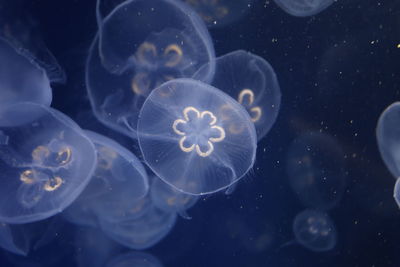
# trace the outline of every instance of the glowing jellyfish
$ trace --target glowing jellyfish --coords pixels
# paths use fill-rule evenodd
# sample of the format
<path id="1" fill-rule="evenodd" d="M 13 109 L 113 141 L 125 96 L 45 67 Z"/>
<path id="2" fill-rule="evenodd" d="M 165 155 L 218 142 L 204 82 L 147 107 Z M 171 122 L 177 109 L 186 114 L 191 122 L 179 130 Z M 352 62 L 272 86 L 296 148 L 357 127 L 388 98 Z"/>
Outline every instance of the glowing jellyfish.
<path id="1" fill-rule="evenodd" d="M 333 0 L 275 0 L 275 3 L 286 12 L 291 15 L 299 17 L 303 17 L 315 15 L 321 12 L 328 7 L 335 1 Z"/>
<path id="2" fill-rule="evenodd" d="M 181 215 L 183 218 L 190 219 L 190 216 L 185 212 L 190 208 L 195 205 L 199 198 L 199 197 L 183 193 L 179 191 L 167 184 L 157 177 L 154 177 L 152 183 L 150 193 L 151 199 L 155 206 L 164 211 L 169 212 L 175 212 Z"/>
<path id="3" fill-rule="evenodd" d="M 196 195 L 206 194 L 218 191 L 228 187 L 245 175 L 254 164 L 257 141 L 254 125 L 245 109 L 236 101 L 221 91 L 209 85 L 190 79 L 177 79 L 163 84 L 152 92 L 144 104 L 139 116 L 138 129 L 138 141 L 145 161 L 158 177 L 168 184 L 185 193 Z"/>
<path id="4" fill-rule="evenodd" d="M 293 230 L 296 239 L 298 243 L 311 250 L 317 252 L 329 251 L 329 250 L 333 249 L 336 244 L 337 240 L 337 235 L 335 226 L 329 215 L 323 212 L 315 210 L 305 210 L 297 215 L 293 223 Z"/>
<path id="5" fill-rule="evenodd" d="M 138 250 L 150 248 L 162 240 L 172 229 L 176 221 L 176 213 L 162 211 L 152 205 L 149 205 L 143 215 L 135 219 L 111 223 L 106 221 L 101 221 L 100 223 L 101 227 L 105 234 L 115 241 L 129 248 Z"/>
<path id="6" fill-rule="evenodd" d="M 104 267 L 161 267 L 163 266 L 159 260 L 150 254 L 149 253 L 139 252 L 130 252 L 123 254 L 119 255 L 108 262 L 108 264 Z"/>
<path id="7" fill-rule="evenodd" d="M 206 23 L 208 27 L 221 27 L 226 26 L 238 20 L 248 13 L 252 6 L 254 0 L 234 0 L 236 1 L 228 0 L 182 0 L 191 6 L 200 16 Z"/>
<path id="8" fill-rule="evenodd" d="M 262 139 L 268 132 L 276 120 L 280 107 L 281 97 L 281 93 L 278 81 L 275 73 L 271 65 L 261 57 L 242 50 L 238 50 L 222 56 L 216 59 L 216 71 L 211 85 L 223 91 L 238 101 L 248 112 L 255 125 L 258 140 Z M 205 66 L 198 71 L 194 77 L 201 76 L 204 71 L 208 68 Z"/>
<path id="9" fill-rule="evenodd" d="M 92 44 L 87 62 L 86 77 L 87 87 L 92 107 L 97 118 L 106 125 L 126 135 L 136 138 L 136 130 L 139 111 L 144 101 L 152 90 L 166 81 L 182 77 L 191 77 L 203 65 L 214 60 L 214 51 L 212 42 L 206 27 L 197 14 L 182 2 L 171 0 L 131 0 L 118 5 L 100 24 L 99 33 Z M 206 81 L 210 80 L 214 72 L 215 65 L 210 63 L 209 67 L 199 79 Z"/>
<path id="10" fill-rule="evenodd" d="M 398 127 L 400 120 L 400 102 L 395 102 L 386 108 L 380 116 L 378 122 L 376 132 L 378 146 L 383 160 L 386 166 L 395 178 L 398 179 L 400 176 L 400 127 Z"/>
<path id="11" fill-rule="evenodd" d="M 301 201 L 307 207 L 326 210 L 335 206 L 341 199 L 345 190 L 346 180 L 344 168 L 344 153 L 341 149 L 340 144 L 332 137 L 328 135 L 315 132 L 311 132 L 302 135 L 293 141 L 289 149 L 287 160 L 287 172 L 289 177 L 290 185 Z"/>
<path id="12" fill-rule="evenodd" d="M 88 183 L 93 173 L 96 161 L 96 155 L 94 146 L 79 127 L 70 119 L 63 114 L 53 109 L 41 105 L 30 103 L 20 103 L 1 110 L 0 117 L 0 125 L 4 125 L 4 121 L 12 121 L 11 126 L 7 127 L 0 126 L 0 130 L 3 136 L 7 137 L 7 142 L 0 143 L 0 221 L 7 223 L 26 223 L 45 219 L 61 211 L 74 201 Z"/>
<path id="13" fill-rule="evenodd" d="M 116 142 L 106 137 L 91 131 L 85 131 L 86 134 L 94 144 L 97 152 L 97 162 L 96 169 L 88 185 L 82 193 L 67 210 L 67 218 L 75 217 L 78 221 L 86 218 L 88 221 L 87 225 L 93 225 L 93 217 L 101 217 L 101 219 L 111 218 L 116 218 L 126 204 L 130 201 L 130 205 L 126 207 L 126 212 L 131 209 L 134 203 L 146 196 L 149 189 L 147 174 L 142 164 L 136 156 Z M 87 214 L 80 218 L 79 214 L 85 213 L 84 207 Z M 78 213 L 73 217 L 74 212 Z"/>

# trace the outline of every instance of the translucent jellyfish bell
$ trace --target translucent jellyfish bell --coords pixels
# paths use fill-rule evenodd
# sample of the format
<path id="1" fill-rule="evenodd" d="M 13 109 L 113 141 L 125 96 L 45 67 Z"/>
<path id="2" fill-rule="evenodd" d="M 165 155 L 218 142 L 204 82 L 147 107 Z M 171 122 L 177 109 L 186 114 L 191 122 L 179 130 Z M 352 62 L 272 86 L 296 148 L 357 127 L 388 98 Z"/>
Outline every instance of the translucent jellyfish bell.
<path id="1" fill-rule="evenodd" d="M 124 134 L 136 138 L 136 130 L 139 111 L 144 101 L 152 90 L 166 81 L 183 77 L 191 77 L 203 65 L 214 60 L 214 50 L 212 42 L 206 27 L 196 13 L 182 2 L 173 0 L 128 0 L 118 6 L 103 20 L 99 24 L 99 33 L 92 44 L 87 62 L 86 77 L 87 87 L 92 107 L 97 118 L 106 125 Z M 199 79 L 206 81 L 210 80 L 214 72 L 215 66 L 213 62 Z"/>
<path id="2" fill-rule="evenodd" d="M 84 216 L 88 220 L 87 225 L 92 225 L 93 217 L 102 217 L 99 219 L 116 218 L 125 204 L 130 201 L 131 205 L 125 209 L 130 209 L 135 202 L 145 197 L 149 189 L 148 178 L 144 167 L 137 157 L 129 151 L 114 141 L 106 137 L 91 131 L 84 131 L 94 144 L 97 152 L 97 162 L 96 169 L 88 185 L 82 193 L 66 211 L 66 215 L 70 220 L 79 222 L 82 219 L 79 215 L 86 212 Z M 84 212 L 82 206 L 87 209 Z"/>
<path id="3" fill-rule="evenodd" d="M 281 93 L 278 81 L 275 73 L 271 65 L 265 60 L 258 56 L 242 50 L 238 50 L 216 58 L 216 71 L 211 85 L 223 91 L 238 101 L 248 112 L 255 125 L 258 139 L 259 141 L 266 135 L 273 125 L 276 120 L 280 108 L 281 98 Z M 206 65 L 195 74 L 195 78 L 203 76 L 202 72 L 208 69 Z"/>
<path id="4" fill-rule="evenodd" d="M 234 0 L 236 1 L 228 0 L 182 0 L 186 3 L 193 7 L 203 20 L 206 22 L 207 26 L 211 28 L 216 27 L 223 27 L 228 25 L 238 20 L 244 16 L 250 10 L 254 0 Z"/>
<path id="5" fill-rule="evenodd" d="M 209 85 L 190 79 L 177 79 L 166 83 L 154 90 L 146 100 L 140 112 L 138 124 L 138 141 L 145 161 L 158 177 L 168 184 L 185 193 L 196 195 L 212 193 L 228 187 L 245 175 L 254 164 L 257 141 L 254 125 L 245 109 L 236 101 L 221 91 Z"/>
<path id="6" fill-rule="evenodd" d="M 23 55 L 18 53 L 10 43 L 4 39 L 0 38 L 0 56 L 1 60 L 0 65 L 0 110 L 5 108 L 9 105 L 27 101 L 41 104 L 46 106 L 50 106 L 52 99 L 52 90 L 50 86 L 50 82 L 45 71 L 34 64 L 26 57 Z"/>
<path id="7" fill-rule="evenodd" d="M 317 252 L 328 251 L 334 248 L 336 244 L 337 240 L 337 235 L 335 226 L 328 214 L 320 211 L 314 210 L 305 210 L 297 215 L 293 223 L 293 230 L 296 239 L 298 243 L 311 250 Z"/>
<path id="8" fill-rule="evenodd" d="M 80 128 L 70 119 L 63 114 L 53 109 L 41 105 L 30 103 L 19 103 L 2 110 L 0 114 L 0 130 L 3 136 L 7 136 L 7 142 L 0 143 L 0 221 L 7 223 L 26 223 L 44 219 L 64 210 L 83 190 L 93 173 L 96 160 L 96 155 L 93 143 L 89 140 Z M 4 121 L 12 118 L 14 122 L 12 126 L 4 127 Z"/>
<path id="9" fill-rule="evenodd" d="M 183 193 L 177 190 L 173 187 L 167 184 L 157 177 L 154 177 L 152 183 L 150 193 L 151 199 L 155 206 L 164 211 L 169 212 L 175 212 L 181 215 L 183 218 L 190 219 L 190 216 L 185 211 L 195 205 L 199 198 L 199 197 Z"/>
<path id="10" fill-rule="evenodd" d="M 275 0 L 275 3 L 286 12 L 291 15 L 299 17 L 303 17 L 315 15 L 321 12 L 328 7 L 335 1 L 333 0 Z"/>
<path id="11" fill-rule="evenodd" d="M 376 131 L 377 141 L 381 156 L 386 166 L 395 178 L 398 179 L 400 176 L 400 128 L 398 127 L 400 120 L 400 102 L 395 102 L 386 108 L 382 113 L 379 118 Z"/>
<path id="12" fill-rule="evenodd" d="M 302 203 L 307 207 L 325 210 L 333 208 L 341 199 L 345 190 L 346 182 L 346 178 L 344 170 L 344 153 L 336 139 L 326 134 L 322 134 L 317 132 L 311 132 L 302 135 L 294 140 L 290 146 L 287 158 L 287 171 L 290 184 L 293 190 L 297 195 Z"/>

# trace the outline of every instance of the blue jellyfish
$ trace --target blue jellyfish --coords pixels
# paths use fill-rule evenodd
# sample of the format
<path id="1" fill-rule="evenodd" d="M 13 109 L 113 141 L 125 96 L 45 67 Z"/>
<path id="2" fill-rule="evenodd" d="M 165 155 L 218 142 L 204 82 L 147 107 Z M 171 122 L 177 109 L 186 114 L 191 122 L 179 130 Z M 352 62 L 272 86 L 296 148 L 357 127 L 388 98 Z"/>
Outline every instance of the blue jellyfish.
<path id="1" fill-rule="evenodd" d="M 29 242 L 28 238 L 24 232 L 20 225 L 13 225 L 2 223 L 0 223 L 0 247 L 5 250 L 19 255 L 26 256 L 29 250 Z"/>
<path id="2" fill-rule="evenodd" d="M 206 27 L 199 17 L 190 8 L 180 1 L 170 0 L 129 0 L 117 6 L 109 15 L 99 22 L 99 33 L 92 44 L 87 62 L 86 77 L 87 89 L 93 110 L 97 118 L 108 127 L 127 135 L 136 138 L 136 130 L 139 111 L 144 101 L 151 91 L 166 81 L 182 77 L 191 77 L 203 65 L 214 60 L 214 50 L 212 42 Z M 215 65 L 210 63 L 209 67 L 199 79 L 206 81 L 210 80 L 214 72 Z"/>
<path id="3" fill-rule="evenodd" d="M 85 131 L 86 134 L 94 144 L 97 152 L 97 163 L 95 171 L 88 185 L 83 192 L 65 212 L 66 218 L 73 222 L 90 226 L 96 224 L 97 218 L 106 219 L 105 217 L 112 219 L 117 218 L 122 211 L 122 208 L 126 208 L 127 214 L 132 208 L 134 203 L 146 196 L 149 189 L 147 174 L 142 164 L 136 156 L 116 142 L 106 137 L 91 131 Z M 130 205 L 124 206 L 129 203 Z"/>
<path id="4" fill-rule="evenodd" d="M 398 125 L 400 121 L 400 102 L 395 102 L 386 108 L 380 116 L 378 122 L 376 132 L 378 147 L 380 151 L 383 160 L 386 166 L 395 178 L 398 179 L 400 176 L 400 129 Z"/>
<path id="5" fill-rule="evenodd" d="M 276 4 L 286 12 L 291 15 L 298 17 L 303 17 L 315 15 L 321 12 L 328 7 L 335 1 L 333 0 L 274 0 Z"/>
<path id="6" fill-rule="evenodd" d="M 165 212 L 157 208 L 153 205 L 149 205 L 141 216 L 135 219 L 125 220 L 117 222 L 111 222 L 103 220 L 100 220 L 100 225 L 105 234 L 112 239 L 122 245 L 132 249 L 140 250 L 149 248 L 155 245 L 163 239 L 172 229 L 175 224 L 177 216 L 176 213 L 170 212 Z"/>
<path id="7" fill-rule="evenodd" d="M 337 240 L 337 235 L 335 226 L 328 214 L 317 210 L 305 210 L 297 215 L 293 223 L 293 230 L 296 239 L 298 243 L 310 250 L 317 252 L 329 251 L 329 250 L 333 249 L 336 244 Z"/>
<path id="8" fill-rule="evenodd" d="M 275 73 L 271 65 L 265 60 L 258 56 L 242 50 L 238 50 L 216 58 L 216 71 L 211 85 L 223 91 L 238 101 L 248 112 L 255 125 L 258 140 L 262 139 L 269 131 L 275 122 L 279 112 L 281 100 L 281 93 L 278 81 Z M 206 65 L 195 74 L 194 78 L 201 77 L 203 72 L 207 70 Z"/>
<path id="9" fill-rule="evenodd" d="M 155 174 L 168 184 L 185 193 L 196 195 L 212 193 L 227 188 L 246 174 L 254 164 L 257 144 L 257 139 L 254 125 L 245 109 L 236 101 L 221 91 L 207 84 L 191 79 L 177 79 L 166 83 L 154 90 L 146 100 L 140 112 L 138 124 L 138 141 L 145 161 Z"/>
<path id="10" fill-rule="evenodd" d="M 290 185 L 301 201 L 307 207 L 325 210 L 330 209 L 336 205 L 341 199 L 345 190 L 346 182 L 346 178 L 344 168 L 344 153 L 337 141 L 332 137 L 326 134 L 322 134 L 317 132 L 310 132 L 302 135 L 294 140 L 291 145 L 287 157 L 287 169 Z"/>
<path id="11" fill-rule="evenodd" d="M 188 4 L 194 9 L 205 22 L 209 28 L 217 28 L 226 26 L 231 24 L 237 21 L 247 14 L 251 8 L 253 4 L 254 0 L 234 0 L 236 1 L 228 0 L 182 0 Z"/>
<path id="12" fill-rule="evenodd" d="M 399 183 L 400 179 L 397 179 L 394 187 L 394 195 L 393 195 L 397 205 L 398 205 L 399 209 L 400 207 L 400 187 Z"/>
<path id="13" fill-rule="evenodd" d="M 198 196 L 191 195 L 183 193 L 177 190 L 173 187 L 167 184 L 157 177 L 154 177 L 152 183 L 150 191 L 150 195 L 153 203 L 156 207 L 164 211 L 169 212 L 175 212 L 182 216 L 182 217 L 186 219 L 190 219 L 190 217 L 186 211 L 196 204 L 199 198 Z"/>
<path id="14" fill-rule="evenodd" d="M 104 267 L 129 267 L 127 266 L 137 267 L 141 266 L 146 267 L 161 267 L 163 266 L 159 260 L 152 255 L 148 253 L 140 252 L 129 252 L 122 254 L 118 255 L 107 263 Z"/>
<path id="15" fill-rule="evenodd" d="M 96 161 L 96 155 L 94 146 L 81 129 L 70 119 L 60 112 L 42 105 L 31 103 L 20 103 L 10 106 L 6 109 L 1 109 L 0 116 L 0 131 L 7 141 L 0 144 L 0 221 L 6 223 L 24 223 L 42 220 L 60 212 L 72 203 L 84 189 L 93 173 Z"/>

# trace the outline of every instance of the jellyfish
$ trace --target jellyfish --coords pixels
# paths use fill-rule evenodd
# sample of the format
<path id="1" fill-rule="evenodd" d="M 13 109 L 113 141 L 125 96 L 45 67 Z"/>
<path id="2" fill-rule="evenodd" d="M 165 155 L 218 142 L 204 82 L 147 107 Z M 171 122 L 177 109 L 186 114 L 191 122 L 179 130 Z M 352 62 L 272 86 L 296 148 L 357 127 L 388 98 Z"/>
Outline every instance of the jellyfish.
<path id="1" fill-rule="evenodd" d="M 182 0 L 191 6 L 199 15 L 205 22 L 208 27 L 211 28 L 223 27 L 231 24 L 237 21 L 247 14 L 253 4 L 254 0 L 238 0 L 234 1 L 230 0 Z"/>
<path id="2" fill-rule="evenodd" d="M 260 57 L 251 53 L 242 50 L 238 50 L 216 58 L 216 71 L 211 85 L 223 91 L 235 99 L 246 109 L 255 125 L 258 140 L 261 140 L 270 130 L 277 118 L 280 107 L 281 97 L 281 93 L 278 81 L 275 73 L 272 67 L 267 61 Z M 194 78 L 201 77 L 207 68 L 206 65 L 195 74 Z"/>
<path id="3" fill-rule="evenodd" d="M 27 256 L 29 249 L 29 241 L 27 237 L 22 228 L 18 225 L 12 225 L 4 223 L 0 223 L 0 247 L 3 249 L 18 255 Z"/>
<path id="4" fill-rule="evenodd" d="M 397 179 L 400 177 L 400 130 L 398 124 L 400 121 L 400 102 L 395 102 L 387 107 L 382 113 L 379 118 L 376 131 L 376 134 L 378 146 L 381 156 L 386 166 L 394 177 Z"/>
<path id="5" fill-rule="evenodd" d="M 287 172 L 290 184 L 293 190 L 297 195 L 300 200 L 306 207 L 327 210 L 333 208 L 341 199 L 345 190 L 346 182 L 346 178 L 344 168 L 343 152 L 338 141 L 328 135 L 315 132 L 310 132 L 302 135 L 294 140 L 290 146 L 287 158 Z"/>
<path id="6" fill-rule="evenodd" d="M 164 211 L 169 212 L 174 212 L 178 213 L 182 217 L 186 219 L 190 219 L 190 217 L 186 211 L 196 204 L 199 198 L 198 196 L 191 195 L 183 193 L 179 191 L 167 184 L 157 177 L 154 177 L 152 183 L 151 187 L 150 194 L 152 201 L 156 207 Z"/>
<path id="7" fill-rule="evenodd" d="M 400 187 L 399 183 L 400 179 L 397 179 L 394 187 L 394 192 L 393 196 L 396 202 L 396 203 L 400 209 Z"/>
<path id="8" fill-rule="evenodd" d="M 175 224 L 177 216 L 175 212 L 165 212 L 157 208 L 153 205 L 149 205 L 141 216 L 135 219 L 127 220 L 116 222 L 112 222 L 101 220 L 100 223 L 101 228 L 106 235 L 118 243 L 129 248 L 137 250 L 141 250 L 149 248 L 155 245 L 163 239 L 172 229 Z"/>
<path id="9" fill-rule="evenodd" d="M 207 84 L 191 79 L 176 79 L 166 83 L 154 90 L 146 100 L 140 112 L 138 124 L 138 140 L 145 162 L 160 179 L 184 193 L 196 195 L 213 193 L 228 187 L 244 176 L 254 165 L 257 140 L 254 125 L 245 109 L 236 101 L 221 91 Z"/>
<path id="10" fill-rule="evenodd" d="M 86 81 L 88 93 L 95 116 L 104 124 L 113 129 L 133 138 L 137 137 L 137 123 L 139 111 L 144 101 L 151 91 L 166 81 L 182 77 L 191 77 L 203 65 L 214 60 L 214 50 L 212 42 L 206 27 L 196 13 L 180 1 L 168 0 L 129 0 L 119 5 L 107 16 L 99 21 L 99 32 L 90 49 L 87 61 L 86 76 Z M 212 62 L 199 80 L 209 81 L 214 73 L 215 66 Z"/>
<path id="11" fill-rule="evenodd" d="M 128 212 L 134 202 L 141 199 L 147 195 L 149 188 L 147 175 L 143 165 L 136 156 L 116 142 L 104 136 L 94 132 L 86 130 L 85 133 L 94 144 L 97 152 L 97 163 L 95 171 L 88 185 L 83 192 L 66 211 L 66 217 L 73 221 L 79 222 L 85 218 L 88 222 L 84 223 L 89 226 L 94 224 L 99 216 L 106 217 L 115 218 L 128 201 L 132 204 L 126 208 Z"/>
<path id="12" fill-rule="evenodd" d="M 298 243 L 310 250 L 317 252 L 329 251 L 329 250 L 333 249 L 336 244 L 337 240 L 337 235 L 335 226 L 328 214 L 317 210 L 304 210 L 296 216 L 293 225 L 293 230 L 296 239 Z"/>
<path id="13" fill-rule="evenodd" d="M 143 252 L 129 252 L 122 254 L 118 255 L 108 262 L 105 266 L 106 267 L 139 267 L 161 267 L 163 266 L 161 262 L 151 254 Z"/>
<path id="14" fill-rule="evenodd" d="M 286 12 L 291 15 L 298 17 L 305 17 L 315 15 L 321 12 L 328 7 L 335 1 L 333 0 L 275 0 L 275 3 Z"/>
<path id="15" fill-rule="evenodd" d="M 84 189 L 93 173 L 96 161 L 96 155 L 94 146 L 81 129 L 70 118 L 58 111 L 42 105 L 24 102 L 10 106 L 6 109 L 1 109 L 0 116 L 0 131 L 9 140 L 0 144 L 0 222 L 19 224 L 42 220 L 62 211 L 73 202 Z"/>

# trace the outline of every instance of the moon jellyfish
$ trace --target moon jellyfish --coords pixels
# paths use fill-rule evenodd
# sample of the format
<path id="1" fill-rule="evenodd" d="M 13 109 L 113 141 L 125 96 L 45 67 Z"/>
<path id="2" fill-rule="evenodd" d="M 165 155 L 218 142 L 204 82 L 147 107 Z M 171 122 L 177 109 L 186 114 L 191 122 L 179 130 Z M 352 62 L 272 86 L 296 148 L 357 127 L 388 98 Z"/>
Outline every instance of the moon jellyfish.
<path id="1" fill-rule="evenodd" d="M 92 44 L 87 62 L 86 77 L 87 88 L 93 110 L 98 119 L 107 126 L 126 135 L 136 138 L 137 134 L 136 130 L 139 111 L 144 101 L 151 91 L 166 81 L 182 77 L 191 77 L 203 65 L 214 60 L 214 50 L 212 42 L 206 27 L 194 11 L 180 1 L 168 0 L 129 0 L 117 6 L 104 20 L 99 23 L 99 33 Z M 206 81 L 210 80 L 215 68 L 213 62 L 199 79 Z"/>
<path id="2" fill-rule="evenodd" d="M 376 131 L 377 141 L 381 156 L 386 166 L 395 178 L 398 179 L 400 176 L 400 129 L 398 125 L 400 121 L 400 102 L 395 102 L 386 108 L 382 113 L 379 118 Z"/>
<path id="3" fill-rule="evenodd" d="M 248 13 L 253 3 L 253 0 L 234 0 L 236 1 L 228 0 L 182 0 L 186 3 L 193 7 L 200 16 L 206 23 L 208 27 L 221 27 L 226 26 L 238 20 Z"/>
<path id="4" fill-rule="evenodd" d="M 319 13 L 331 5 L 334 1 L 335 0 L 274 0 L 276 4 L 286 12 L 291 15 L 298 17 L 303 17 L 315 15 Z"/>
<path id="5" fill-rule="evenodd" d="M 0 115 L 0 130 L 3 136 L 7 136 L 8 142 L 0 144 L 0 221 L 7 223 L 24 223 L 42 220 L 60 212 L 74 201 L 83 190 L 89 181 L 94 171 L 96 156 L 93 144 L 73 121 L 58 111 L 44 106 L 32 103 L 20 103 L 1 110 Z"/>
<path id="6" fill-rule="evenodd" d="M 156 207 L 164 211 L 169 212 L 176 212 L 182 216 L 183 218 L 190 219 L 190 216 L 185 212 L 190 208 L 198 201 L 199 197 L 183 193 L 179 191 L 167 184 L 157 177 L 154 177 L 152 183 L 151 187 L 150 194 L 152 201 Z"/>
<path id="7" fill-rule="evenodd" d="M 78 198 L 66 211 L 66 217 L 73 221 L 74 219 L 78 222 L 84 218 L 88 219 L 86 225 L 93 225 L 93 221 L 94 217 L 108 217 L 113 218 L 118 217 L 122 207 L 130 201 L 130 205 L 126 207 L 127 211 L 132 208 L 134 202 L 143 198 L 147 193 L 149 188 L 147 175 L 143 165 L 135 155 L 114 141 L 106 137 L 91 131 L 85 131 L 86 134 L 94 144 L 97 152 L 97 160 L 96 169 L 88 185 L 83 192 Z M 82 217 L 78 216 L 83 213 L 87 213 Z"/>
<path id="8" fill-rule="evenodd" d="M 135 219 L 122 221 L 113 223 L 105 221 L 100 222 L 101 227 L 105 234 L 115 241 L 129 248 L 140 250 L 150 248 L 162 240 L 172 229 L 176 221 L 176 213 L 162 211 L 152 205 L 149 205 L 143 215 Z"/>
<path id="9" fill-rule="evenodd" d="M 320 211 L 314 210 L 305 210 L 297 215 L 294 220 L 293 225 L 293 230 L 296 239 L 298 243 L 311 250 L 317 252 L 329 251 L 329 250 L 333 249 L 336 244 L 337 240 L 337 235 L 335 226 L 328 214 Z"/>
<path id="10" fill-rule="evenodd" d="M 344 169 L 343 151 L 337 141 L 329 135 L 313 132 L 302 135 L 293 141 L 289 149 L 287 160 L 287 171 L 290 184 L 293 190 L 297 195 L 302 203 L 308 207 L 326 210 L 332 208 L 340 201 L 345 190 L 346 180 Z"/>
<path id="11" fill-rule="evenodd" d="M 140 112 L 138 124 L 138 141 L 145 161 L 155 174 L 168 184 L 185 193 L 196 195 L 212 193 L 228 187 L 245 175 L 254 164 L 257 144 L 257 139 L 254 125 L 245 109 L 236 101 L 221 91 L 209 85 L 190 79 L 177 79 L 163 84 L 152 92 L 146 100 Z"/>
<path id="12" fill-rule="evenodd" d="M 276 120 L 280 107 L 281 97 L 281 93 L 278 81 L 275 73 L 271 65 L 265 60 L 258 56 L 242 50 L 238 50 L 222 56 L 216 59 L 216 71 L 211 85 L 225 92 L 235 99 L 246 109 L 255 125 L 258 140 L 262 139 L 268 132 Z M 201 76 L 204 71 L 208 68 L 206 66 L 199 70 L 194 77 Z"/>
<path id="13" fill-rule="evenodd" d="M 27 101 L 41 104 L 46 106 L 50 106 L 52 99 L 52 90 L 50 86 L 50 82 L 45 71 L 32 63 L 28 58 L 23 55 L 18 53 L 9 42 L 4 39 L 0 38 L 0 56 L 1 60 L 0 65 L 0 105 L 1 109 L 14 104 Z"/>
<path id="14" fill-rule="evenodd" d="M 130 252 L 119 255 L 110 261 L 108 263 L 105 267 L 161 267 L 163 266 L 159 260 L 150 254 L 149 253 L 139 252 Z"/>

